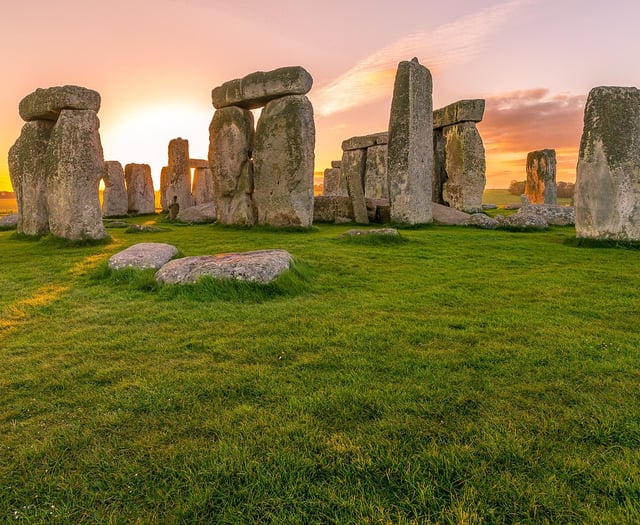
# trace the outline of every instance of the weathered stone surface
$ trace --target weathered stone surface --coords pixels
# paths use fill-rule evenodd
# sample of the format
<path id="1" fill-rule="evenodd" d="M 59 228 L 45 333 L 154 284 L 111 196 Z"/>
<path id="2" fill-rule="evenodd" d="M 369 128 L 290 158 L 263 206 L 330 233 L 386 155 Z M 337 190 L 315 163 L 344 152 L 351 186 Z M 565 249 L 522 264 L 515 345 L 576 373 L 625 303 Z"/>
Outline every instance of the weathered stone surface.
<path id="1" fill-rule="evenodd" d="M 530 206 L 531 204 L 531 202 L 526 194 L 521 194 L 520 199 L 521 197 L 521 207 L 524 206 Z"/>
<path id="2" fill-rule="evenodd" d="M 194 256 L 177 259 L 166 264 L 156 273 L 156 279 L 159 283 L 176 284 L 196 283 L 201 276 L 208 276 L 219 279 L 228 279 L 264 283 L 271 282 L 289 268 L 292 261 L 292 255 L 283 250 L 262 250 L 253 252 L 237 253 L 229 253 L 210 256 Z"/>
<path id="3" fill-rule="evenodd" d="M 216 221 L 216 215 L 215 204 L 212 202 L 206 202 L 189 208 L 180 210 L 177 216 L 178 221 L 191 223 L 206 223 Z"/>
<path id="4" fill-rule="evenodd" d="M 218 222 L 225 224 L 233 224 L 251 226 L 256 225 L 257 215 L 255 204 L 252 197 L 254 187 L 253 166 L 250 156 L 254 146 L 253 114 L 248 110 L 235 107 L 220 108 L 215 112 L 209 129 L 210 135 L 209 158 L 213 179 L 213 190 Z"/>
<path id="5" fill-rule="evenodd" d="M 466 224 L 470 216 L 469 214 L 447 206 L 436 203 L 432 203 L 433 222 L 442 225 L 459 225 Z"/>
<path id="6" fill-rule="evenodd" d="M 483 229 L 494 229 L 498 227 L 500 223 L 496 219 L 492 218 L 487 215 L 483 213 L 477 213 L 470 215 L 465 225 L 477 227 Z"/>
<path id="7" fill-rule="evenodd" d="M 161 193 L 163 196 L 163 209 L 168 209 L 169 206 L 176 201 L 181 210 L 193 206 L 194 202 L 191 192 L 191 177 L 189 151 L 189 144 L 187 139 L 177 138 L 170 141 L 168 147 L 168 164 L 162 175 L 161 180 L 164 186 L 161 185 Z"/>
<path id="8" fill-rule="evenodd" d="M 128 212 L 134 214 L 149 214 L 155 212 L 155 196 L 150 166 L 147 164 L 130 163 L 125 166 L 125 178 L 127 187 L 128 201 Z"/>
<path id="9" fill-rule="evenodd" d="M 446 145 L 442 128 L 434 129 L 433 134 L 434 162 L 432 176 L 432 202 L 445 205 L 443 197 L 443 185 L 448 179 L 446 168 L 446 153 L 445 149 Z"/>
<path id="10" fill-rule="evenodd" d="M 519 213 L 539 215 L 545 218 L 549 225 L 566 226 L 575 224 L 575 215 L 574 208 L 570 206 L 563 206 L 548 204 L 533 204 L 526 206 L 522 206 L 518 212 Z"/>
<path id="11" fill-rule="evenodd" d="M 491 210 L 496 209 L 499 207 L 495 204 L 490 204 L 492 203 L 487 204 L 483 203 L 482 205 L 482 209 L 485 210 Z"/>
<path id="12" fill-rule="evenodd" d="M 304 95 L 310 91 L 313 83 L 312 77 L 304 68 L 297 66 L 280 68 L 269 72 L 256 72 L 239 79 L 229 81 L 212 90 L 212 100 L 214 108 L 219 109 L 230 106 L 237 106 L 246 109 L 255 109 L 263 106 L 272 100 L 291 95 Z"/>
<path id="13" fill-rule="evenodd" d="M 460 100 L 442 108 L 438 109 L 433 112 L 433 125 L 434 129 L 440 128 L 466 122 L 480 122 L 483 117 L 485 106 L 485 99 L 472 99 L 470 100 Z"/>
<path id="14" fill-rule="evenodd" d="M 546 229 L 548 226 L 547 220 L 541 215 L 533 214 L 516 213 L 506 216 L 496 215 L 495 219 L 499 222 L 499 225 L 526 229 Z"/>
<path id="15" fill-rule="evenodd" d="M 577 165 L 577 173 L 574 197 L 576 220 L 576 237 L 584 238 L 640 241 L 640 90 L 633 87 L 596 87 L 590 91 L 585 108 L 584 125 Z"/>
<path id="16" fill-rule="evenodd" d="M 138 243 L 110 257 L 108 264 L 109 268 L 119 270 L 124 268 L 145 269 L 159 269 L 178 254 L 178 250 L 175 246 L 163 243 Z"/>
<path id="17" fill-rule="evenodd" d="M 208 167 L 198 167 L 194 169 L 192 188 L 192 193 L 194 204 L 198 205 L 215 201 L 214 200 L 214 190 L 213 175 L 211 169 Z"/>
<path id="18" fill-rule="evenodd" d="M 9 170 L 12 186 L 15 192 L 20 218 L 17 227 L 17 232 L 27 235 L 43 235 L 49 231 L 49 220 L 47 198 L 47 175 L 46 158 L 47 148 L 54 124 L 49 121 L 32 121 L 24 125 L 20 136 L 9 151 L 8 160 Z"/>
<path id="19" fill-rule="evenodd" d="M 364 136 L 355 136 L 342 142 L 342 150 L 345 151 L 360 149 L 366 149 L 377 144 L 388 144 L 388 132 L 381 132 Z"/>
<path id="20" fill-rule="evenodd" d="M 328 168 L 324 171 L 323 194 L 325 196 L 347 196 L 348 192 L 346 182 L 342 174 L 342 170 L 339 168 Z"/>
<path id="21" fill-rule="evenodd" d="M 486 173 L 485 152 L 482 140 L 474 122 L 465 122 L 443 128 L 444 152 L 444 170 L 446 174 L 446 179 L 442 184 L 442 198 L 445 203 L 454 208 L 469 213 L 474 213 L 482 211 L 482 198 L 486 181 Z"/>
<path id="22" fill-rule="evenodd" d="M 126 215 L 128 211 L 128 196 L 125 181 L 124 170 L 120 162 L 116 161 L 106 161 L 104 165 L 104 170 L 103 179 L 105 187 L 103 193 L 102 213 L 103 217 L 114 217 Z"/>
<path id="23" fill-rule="evenodd" d="M 387 164 L 388 148 L 386 144 L 370 146 L 366 152 L 366 163 L 364 181 L 364 189 L 365 197 L 370 198 L 374 198 L 389 199 L 387 168 Z"/>
<path id="24" fill-rule="evenodd" d="M 430 71 L 414 59 L 410 62 L 402 61 L 398 67 L 394 87 L 389 125 L 388 152 L 388 172 L 391 218 L 393 222 L 411 224 L 428 223 L 432 221 L 431 198 L 431 181 L 433 165 L 432 81 Z"/>
<path id="25" fill-rule="evenodd" d="M 366 150 L 357 149 L 355 150 L 344 150 L 342 160 L 342 173 L 346 182 L 348 194 L 350 198 L 353 212 L 352 215 L 356 223 L 366 224 L 369 222 L 365 199 L 363 184 L 364 175 L 366 167 Z"/>
<path id="26" fill-rule="evenodd" d="M 314 199 L 314 222 L 336 222 L 337 218 L 342 218 L 347 220 L 347 222 L 353 220 L 353 212 L 350 198 L 347 196 L 316 196 Z"/>
<path id="27" fill-rule="evenodd" d="M 273 100 L 265 106 L 257 123 L 255 145 L 253 153 L 254 171 L 254 191 L 253 198 L 257 208 L 259 224 L 278 226 L 311 226 L 313 218 L 313 191 L 315 128 L 313 109 L 310 100 L 305 95 L 293 95 Z"/>
<path id="28" fill-rule="evenodd" d="M 397 237 L 400 235 L 397 229 L 391 228 L 379 228 L 377 229 L 352 229 L 347 231 L 343 236 L 355 237 L 364 236 L 390 236 Z"/>
<path id="29" fill-rule="evenodd" d="M 51 134 L 46 154 L 47 176 L 47 197 L 50 231 L 53 235 L 70 240 L 103 239 L 108 235 L 103 225 L 99 196 L 99 184 L 104 172 L 104 157 L 99 132 L 99 120 L 94 110 L 62 110 Z"/>
<path id="30" fill-rule="evenodd" d="M 124 232 L 129 234 L 148 233 L 159 233 L 168 232 L 172 230 L 169 228 L 156 226 L 143 224 L 142 225 L 136 224 L 131 224 Z"/>
<path id="31" fill-rule="evenodd" d="M 342 166 L 341 160 L 332 160 L 331 162 L 331 166 L 332 168 L 336 168 L 340 169 Z"/>
<path id="32" fill-rule="evenodd" d="M 526 174 L 525 193 L 531 204 L 546 204 L 555 205 L 557 201 L 556 170 L 556 153 L 554 149 L 544 149 L 528 153 L 526 163 Z"/>
<path id="33" fill-rule="evenodd" d="M 68 109 L 77 110 L 91 110 L 97 113 L 100 107 L 101 100 L 99 92 L 82 87 L 70 85 L 46 88 L 39 88 L 21 100 L 19 107 L 19 113 L 23 120 L 27 121 L 40 120 L 47 120 L 56 121 L 62 110 Z"/>
<path id="34" fill-rule="evenodd" d="M 205 159 L 189 159 L 189 167 L 193 169 L 205 168 L 209 168 L 209 161 Z"/>
<path id="35" fill-rule="evenodd" d="M 20 216 L 18 213 L 14 213 L 1 217 L 0 218 L 0 229 L 8 229 L 17 228 L 19 222 Z"/>

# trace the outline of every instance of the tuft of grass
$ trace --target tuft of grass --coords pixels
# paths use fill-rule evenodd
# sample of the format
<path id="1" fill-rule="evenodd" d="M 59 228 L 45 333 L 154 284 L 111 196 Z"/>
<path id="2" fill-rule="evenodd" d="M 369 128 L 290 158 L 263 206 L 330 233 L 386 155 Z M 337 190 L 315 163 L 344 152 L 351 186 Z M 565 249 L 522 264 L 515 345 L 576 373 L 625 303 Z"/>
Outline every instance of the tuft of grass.
<path id="1" fill-rule="evenodd" d="M 359 245 L 376 246 L 395 246 L 407 243 L 409 240 L 401 235 L 377 235 L 373 234 L 357 235 L 345 235 L 347 234 L 339 236 L 338 240 L 343 243 L 347 243 Z"/>

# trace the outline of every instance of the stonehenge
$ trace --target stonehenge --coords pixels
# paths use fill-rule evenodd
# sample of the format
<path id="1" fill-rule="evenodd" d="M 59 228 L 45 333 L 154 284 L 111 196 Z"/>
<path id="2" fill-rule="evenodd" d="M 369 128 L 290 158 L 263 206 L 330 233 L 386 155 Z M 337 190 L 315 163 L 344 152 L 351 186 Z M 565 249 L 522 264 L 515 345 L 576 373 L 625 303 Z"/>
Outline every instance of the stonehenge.
<path id="1" fill-rule="evenodd" d="M 525 194 L 528 198 L 531 204 L 544 204 L 555 205 L 557 201 L 556 172 L 556 153 L 554 149 L 542 149 L 544 150 L 533 151 L 528 153 L 526 163 L 526 171 Z"/>
<path id="2" fill-rule="evenodd" d="M 167 210 L 169 205 L 174 202 L 174 197 L 177 197 L 177 203 L 182 210 L 194 206 L 194 202 L 191 191 L 191 170 L 189 152 L 189 144 L 187 140 L 181 138 L 177 138 L 170 141 L 168 147 L 168 165 L 161 170 L 161 182 L 160 186 L 161 200 L 161 206 L 163 210 Z"/>
<path id="3" fill-rule="evenodd" d="M 211 167 L 218 220 L 225 224 L 288 226 L 311 226 L 313 218 L 313 181 L 315 134 L 315 125 L 312 105 L 306 95 L 313 85 L 311 75 L 301 67 L 286 67 L 267 72 L 258 72 L 227 82 L 212 90 L 212 101 L 215 111 L 210 127 L 209 163 Z M 262 112 L 254 129 L 252 109 L 261 108 Z"/>
<path id="4" fill-rule="evenodd" d="M 128 214 L 128 197 L 125 179 L 124 170 L 120 162 L 116 161 L 105 161 L 103 180 L 105 187 L 103 194 L 102 213 L 103 217 L 116 217 Z"/>
<path id="5" fill-rule="evenodd" d="M 155 212 L 155 195 L 151 173 L 151 169 L 148 164 L 130 163 L 125 166 L 125 179 L 127 188 L 128 200 L 128 212 L 132 214 L 150 214 Z"/>
<path id="6" fill-rule="evenodd" d="M 19 104 L 19 114 L 26 122 L 19 137 L 9 151 L 9 169 L 12 185 L 16 194 L 20 216 L 17 232 L 27 235 L 40 235 L 48 233 L 70 240 L 99 240 L 108 236 L 103 225 L 99 196 L 99 184 L 104 172 L 104 158 L 99 132 L 100 123 L 97 114 L 100 107 L 100 94 L 84 87 L 68 85 L 37 90 L 23 98 Z"/>

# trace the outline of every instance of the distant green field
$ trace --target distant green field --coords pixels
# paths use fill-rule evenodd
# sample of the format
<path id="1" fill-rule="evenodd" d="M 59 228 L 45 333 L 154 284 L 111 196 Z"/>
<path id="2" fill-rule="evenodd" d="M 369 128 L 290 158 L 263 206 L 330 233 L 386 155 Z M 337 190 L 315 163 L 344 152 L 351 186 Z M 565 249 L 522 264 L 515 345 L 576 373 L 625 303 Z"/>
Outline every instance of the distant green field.
<path id="1" fill-rule="evenodd" d="M 502 206 L 510 204 L 519 204 L 521 201 L 520 195 L 513 195 L 506 189 L 485 189 L 483 195 L 483 204 L 495 204 L 499 206 Z M 571 205 L 571 199 L 558 198 L 558 204 L 563 205 Z"/>

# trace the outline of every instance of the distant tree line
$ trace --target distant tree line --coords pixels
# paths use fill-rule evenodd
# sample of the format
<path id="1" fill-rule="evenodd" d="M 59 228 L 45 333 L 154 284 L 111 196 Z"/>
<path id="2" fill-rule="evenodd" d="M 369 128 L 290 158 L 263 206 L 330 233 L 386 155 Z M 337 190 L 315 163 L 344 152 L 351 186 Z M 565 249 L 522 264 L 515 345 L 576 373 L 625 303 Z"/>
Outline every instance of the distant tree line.
<path id="1" fill-rule="evenodd" d="M 573 198 L 575 184 L 570 182 L 558 181 L 556 185 L 557 185 L 557 198 Z M 508 190 L 510 194 L 516 195 L 520 195 L 525 193 L 525 181 L 512 180 L 509 186 Z"/>

